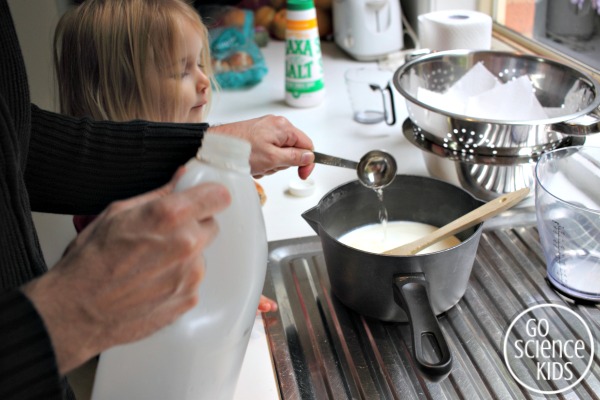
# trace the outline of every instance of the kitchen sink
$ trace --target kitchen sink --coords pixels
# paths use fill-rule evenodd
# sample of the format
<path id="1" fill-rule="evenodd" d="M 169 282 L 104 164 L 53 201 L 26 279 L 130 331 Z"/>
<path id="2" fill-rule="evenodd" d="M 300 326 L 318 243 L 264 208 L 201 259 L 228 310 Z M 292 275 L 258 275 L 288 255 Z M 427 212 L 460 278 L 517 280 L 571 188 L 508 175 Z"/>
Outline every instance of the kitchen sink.
<path id="1" fill-rule="evenodd" d="M 546 269 L 537 231 L 533 206 L 525 206 L 508 211 L 485 223 L 483 232 L 467 290 L 460 302 L 438 318 L 453 356 L 453 368 L 445 379 L 435 382 L 422 375 L 413 361 L 411 335 L 408 324 L 384 322 L 361 316 L 340 303 L 330 290 L 329 281 L 319 238 L 315 236 L 270 242 L 269 263 L 264 293 L 278 302 L 279 312 L 263 314 L 264 322 L 281 399 L 500 399 L 543 398 L 540 394 L 531 392 L 514 380 L 503 359 L 503 337 L 513 318 L 532 305 L 552 303 L 569 307 L 589 322 L 595 335 L 595 352 L 592 367 L 581 382 L 565 394 L 565 398 L 597 399 L 600 392 L 600 369 L 598 345 L 600 326 L 600 307 L 594 304 L 577 304 L 554 291 L 545 280 Z M 519 367 L 519 374 L 534 374 L 532 366 L 525 363 Z M 554 387 L 551 381 L 540 386 L 538 390 L 551 391 Z"/>

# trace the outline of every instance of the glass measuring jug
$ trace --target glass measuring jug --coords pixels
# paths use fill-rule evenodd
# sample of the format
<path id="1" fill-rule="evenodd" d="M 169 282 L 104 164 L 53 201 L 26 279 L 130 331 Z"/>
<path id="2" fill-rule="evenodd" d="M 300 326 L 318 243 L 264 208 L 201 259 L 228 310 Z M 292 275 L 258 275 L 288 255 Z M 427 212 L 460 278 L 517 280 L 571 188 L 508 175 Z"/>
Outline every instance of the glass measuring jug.
<path id="1" fill-rule="evenodd" d="M 389 125 L 394 125 L 396 121 L 394 101 L 394 96 L 390 81 L 393 75 L 392 72 L 374 68 L 359 67 L 347 70 L 345 74 L 345 80 L 351 105 L 353 112 L 353 118 L 356 122 L 364 124 L 376 124 L 384 121 Z"/>
<path id="2" fill-rule="evenodd" d="M 542 154 L 536 166 L 536 180 L 535 199 L 537 223 L 540 239 L 547 266 L 547 276 L 550 283 L 560 292 L 572 298 L 599 302 L 600 298 L 600 148 L 584 146 L 573 146 L 554 150 Z"/>

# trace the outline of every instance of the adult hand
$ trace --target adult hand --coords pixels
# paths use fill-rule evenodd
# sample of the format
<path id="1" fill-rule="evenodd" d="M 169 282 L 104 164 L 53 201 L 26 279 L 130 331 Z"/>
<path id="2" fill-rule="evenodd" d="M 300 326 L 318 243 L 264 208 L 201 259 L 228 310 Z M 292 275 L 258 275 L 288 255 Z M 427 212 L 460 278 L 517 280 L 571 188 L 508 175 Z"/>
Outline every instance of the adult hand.
<path id="1" fill-rule="evenodd" d="M 248 140 L 252 146 L 252 152 L 250 158 L 251 171 L 254 177 L 258 178 L 294 166 L 298 167 L 298 174 L 302 179 L 306 179 L 314 168 L 313 144 L 311 140 L 306 134 L 289 122 L 286 118 L 281 116 L 269 115 L 249 120 L 209 127 L 210 132 L 229 134 Z"/>
<path id="2" fill-rule="evenodd" d="M 66 255 L 47 273 L 23 286 L 22 290 L 32 301 L 45 323 L 54 347 L 59 369 L 63 374 L 75 368 L 97 354 L 113 346 L 141 339 L 170 323 L 198 302 L 198 287 L 204 275 L 203 249 L 217 236 L 218 228 L 213 216 L 230 204 L 231 199 L 226 187 L 213 183 L 200 185 L 178 193 L 172 192 L 176 181 L 182 172 L 181 168 L 170 183 L 155 191 L 123 201 L 113 203 L 91 224 L 77 236 Z"/>

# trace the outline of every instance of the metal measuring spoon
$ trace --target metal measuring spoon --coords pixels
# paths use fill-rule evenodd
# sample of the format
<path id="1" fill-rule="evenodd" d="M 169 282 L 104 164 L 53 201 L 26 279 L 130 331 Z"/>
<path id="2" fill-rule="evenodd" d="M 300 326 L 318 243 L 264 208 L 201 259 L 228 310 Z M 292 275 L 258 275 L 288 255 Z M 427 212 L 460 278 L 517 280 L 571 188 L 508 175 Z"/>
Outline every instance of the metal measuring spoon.
<path id="1" fill-rule="evenodd" d="M 314 162 L 326 165 L 348 168 L 356 170 L 358 179 L 364 186 L 374 189 L 381 189 L 387 186 L 392 182 L 396 175 L 397 169 L 397 165 L 393 156 L 386 152 L 379 150 L 373 150 L 368 152 L 362 157 L 358 163 L 353 161 L 317 152 L 314 152 L 315 158 Z"/>

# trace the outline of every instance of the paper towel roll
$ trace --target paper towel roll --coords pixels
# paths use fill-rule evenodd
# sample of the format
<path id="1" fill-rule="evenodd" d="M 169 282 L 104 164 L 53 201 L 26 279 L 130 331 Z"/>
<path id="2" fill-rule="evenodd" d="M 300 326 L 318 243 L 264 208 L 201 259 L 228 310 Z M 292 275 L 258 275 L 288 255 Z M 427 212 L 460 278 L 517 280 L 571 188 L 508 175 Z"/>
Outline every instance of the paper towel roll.
<path id="1" fill-rule="evenodd" d="M 419 30 L 419 37 L 421 48 L 426 48 L 436 51 L 459 49 L 482 50 L 489 50 L 491 46 L 492 18 L 488 15 L 483 13 L 469 10 L 443 10 L 420 15 L 418 18 Z"/>

